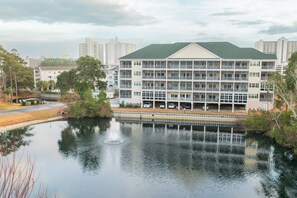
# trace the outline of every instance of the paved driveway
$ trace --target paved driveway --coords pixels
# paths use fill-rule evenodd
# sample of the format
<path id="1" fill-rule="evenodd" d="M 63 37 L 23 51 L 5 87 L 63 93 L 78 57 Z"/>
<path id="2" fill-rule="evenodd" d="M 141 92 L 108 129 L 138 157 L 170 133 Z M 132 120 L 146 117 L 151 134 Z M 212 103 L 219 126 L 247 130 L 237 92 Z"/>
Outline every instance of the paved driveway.
<path id="1" fill-rule="evenodd" d="M 0 109 L 0 115 L 5 115 L 17 113 L 31 112 L 34 111 L 43 110 L 57 107 L 61 107 L 66 106 L 65 104 L 61 103 L 49 103 L 51 104 L 46 104 L 42 105 L 34 106 L 26 108 L 13 110 L 3 110 L 1 111 Z"/>

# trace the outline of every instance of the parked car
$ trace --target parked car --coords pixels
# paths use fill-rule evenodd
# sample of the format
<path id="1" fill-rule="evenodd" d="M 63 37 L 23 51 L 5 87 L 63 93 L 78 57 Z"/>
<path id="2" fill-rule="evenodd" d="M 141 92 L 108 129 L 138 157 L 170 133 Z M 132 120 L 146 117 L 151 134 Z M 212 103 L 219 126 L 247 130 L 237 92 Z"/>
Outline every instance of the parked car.
<path id="1" fill-rule="evenodd" d="M 204 106 L 203 105 L 202 110 L 206 110 L 206 111 L 210 108 L 208 106 Z"/>
<path id="2" fill-rule="evenodd" d="M 168 105 L 168 109 L 176 109 L 176 105 L 173 103 L 169 103 Z"/>
<path id="3" fill-rule="evenodd" d="M 160 107 L 160 109 L 165 109 L 165 104 L 161 104 Z"/>
<path id="4" fill-rule="evenodd" d="M 186 104 L 185 107 L 185 109 L 191 109 L 191 105 L 190 104 Z"/>
<path id="5" fill-rule="evenodd" d="M 152 108 L 152 103 L 148 102 L 145 102 L 143 105 L 144 108 Z"/>

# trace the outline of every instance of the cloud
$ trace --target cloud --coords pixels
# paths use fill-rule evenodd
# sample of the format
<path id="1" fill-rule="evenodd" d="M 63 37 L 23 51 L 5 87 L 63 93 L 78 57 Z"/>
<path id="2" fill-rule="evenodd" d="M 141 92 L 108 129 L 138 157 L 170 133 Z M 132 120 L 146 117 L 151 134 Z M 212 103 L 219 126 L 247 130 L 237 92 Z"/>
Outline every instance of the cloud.
<path id="1" fill-rule="evenodd" d="M 235 20 L 230 20 L 230 21 L 233 25 L 242 26 L 250 26 L 259 25 L 267 23 L 266 21 L 260 20 L 247 21 Z"/>
<path id="2" fill-rule="evenodd" d="M 232 11 L 225 11 L 223 12 L 213 13 L 210 15 L 215 16 L 229 16 L 242 15 L 246 13 L 247 12 Z"/>
<path id="3" fill-rule="evenodd" d="M 259 33 L 262 33 L 271 35 L 275 34 L 292 33 L 297 33 L 297 21 L 296 21 L 294 22 L 293 23 L 293 24 L 288 26 L 284 25 L 273 25 L 269 27 L 269 28 L 265 30 L 259 31 Z"/>
<path id="4" fill-rule="evenodd" d="M 129 1 L 119 1 L 120 3 L 114 0 L 104 1 L 106 0 L 91 0 L 89 1 L 81 0 L 21 0 L 17 1 L 7 0 L 1 0 L 0 13 L 0 19 L 7 21 L 16 21 L 33 20 L 46 23 L 73 23 L 90 24 L 110 26 L 136 26 L 154 23 L 157 20 L 153 17 L 144 15 L 133 9 L 133 2 Z"/>

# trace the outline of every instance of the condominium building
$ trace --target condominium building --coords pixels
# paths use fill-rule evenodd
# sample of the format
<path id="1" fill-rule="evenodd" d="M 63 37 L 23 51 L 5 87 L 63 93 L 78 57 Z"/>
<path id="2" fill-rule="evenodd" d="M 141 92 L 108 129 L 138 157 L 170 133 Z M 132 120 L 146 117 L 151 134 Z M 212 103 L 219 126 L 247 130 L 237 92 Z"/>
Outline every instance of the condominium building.
<path id="1" fill-rule="evenodd" d="M 40 81 L 48 81 L 53 80 L 56 82 L 57 82 L 57 78 L 61 73 L 65 71 L 69 71 L 72 69 L 76 68 L 78 66 L 42 66 L 34 68 L 34 84 L 36 88 L 36 83 Z"/>
<path id="2" fill-rule="evenodd" d="M 158 108 L 162 107 L 166 108 L 170 108 L 212 111 L 248 111 L 248 109 L 272 109 L 274 96 L 273 91 L 266 84 L 269 75 L 275 71 L 276 56 L 271 54 L 266 54 L 252 48 L 241 48 L 227 42 L 197 42 L 192 43 L 153 44 L 120 58 L 119 79 L 120 101 L 122 105 L 132 104 L 136 103 L 147 107 Z"/>
<path id="3" fill-rule="evenodd" d="M 104 60 L 104 45 L 99 43 L 99 42 L 92 40 L 94 39 L 89 38 L 85 38 L 85 43 L 80 43 L 79 46 L 79 57 L 85 56 L 88 55 L 95 58 L 100 60 L 103 64 Z"/>
<path id="4" fill-rule="evenodd" d="M 106 65 L 104 69 L 105 75 L 106 73 L 106 78 L 103 80 L 106 81 L 107 86 L 107 90 L 111 90 L 118 89 L 118 82 L 119 70 L 119 66 L 117 65 Z"/>
<path id="5" fill-rule="evenodd" d="M 276 54 L 277 58 L 276 67 L 276 72 L 277 70 L 280 74 L 284 74 L 284 70 L 285 71 L 288 64 L 288 61 L 292 54 L 293 53 L 297 51 L 297 41 L 289 41 L 285 38 L 283 37 L 276 41 L 265 41 L 261 40 L 256 42 L 255 44 L 255 48 L 260 51 L 269 54 Z"/>
<path id="6" fill-rule="evenodd" d="M 111 39 L 106 45 L 106 64 L 113 65 L 118 65 L 119 63 L 119 58 L 128 54 L 135 51 L 136 49 L 136 45 L 131 43 L 123 43 L 119 41 L 117 37 L 115 39 Z"/>

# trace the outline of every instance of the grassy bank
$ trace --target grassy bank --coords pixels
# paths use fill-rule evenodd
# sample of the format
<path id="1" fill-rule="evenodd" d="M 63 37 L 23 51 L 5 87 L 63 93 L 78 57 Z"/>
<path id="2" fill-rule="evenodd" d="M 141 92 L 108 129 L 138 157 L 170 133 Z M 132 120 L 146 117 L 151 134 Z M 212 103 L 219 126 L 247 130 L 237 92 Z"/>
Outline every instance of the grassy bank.
<path id="1" fill-rule="evenodd" d="M 25 122 L 37 120 L 41 120 L 55 117 L 57 116 L 59 111 L 63 110 L 63 107 L 59 107 L 57 108 L 53 108 L 44 110 L 32 111 L 34 112 L 19 113 L 4 115 L 0 116 L 0 126 L 5 126 L 17 124 Z"/>

